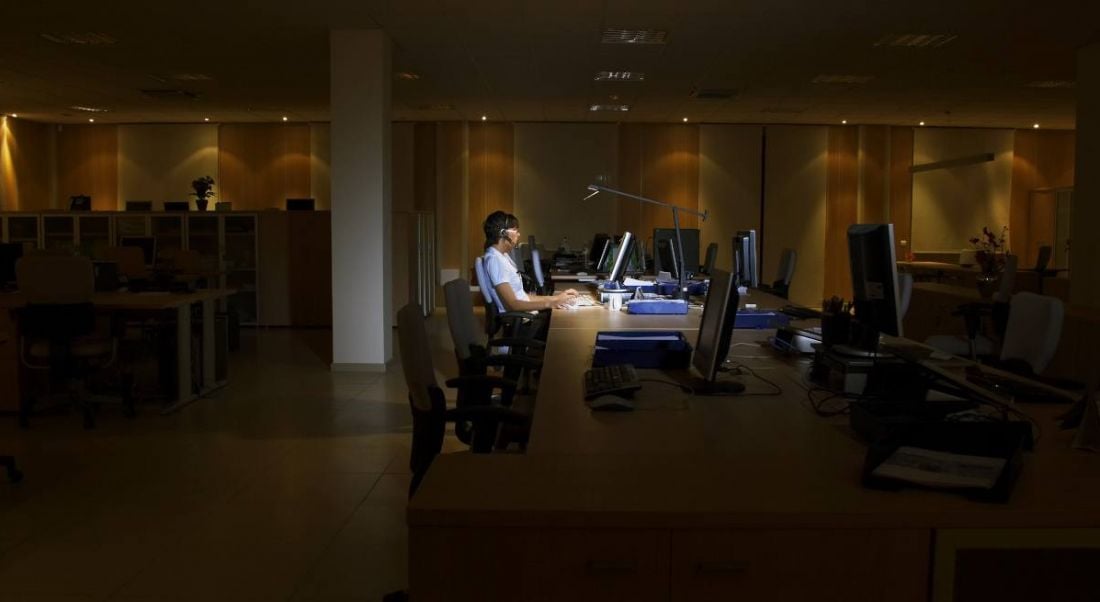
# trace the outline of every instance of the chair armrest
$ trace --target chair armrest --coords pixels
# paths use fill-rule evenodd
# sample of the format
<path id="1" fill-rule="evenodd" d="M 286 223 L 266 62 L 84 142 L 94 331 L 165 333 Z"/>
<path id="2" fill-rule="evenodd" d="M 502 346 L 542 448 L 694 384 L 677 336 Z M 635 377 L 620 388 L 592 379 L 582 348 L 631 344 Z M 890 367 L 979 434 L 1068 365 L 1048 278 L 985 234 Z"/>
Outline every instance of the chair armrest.
<path id="1" fill-rule="evenodd" d="M 531 369 L 540 369 L 544 363 L 539 359 L 521 355 L 493 355 L 485 358 L 484 363 L 488 366 L 500 366 L 515 367 Z"/>
<path id="2" fill-rule="evenodd" d="M 511 311 L 496 314 L 499 320 L 516 320 L 531 321 L 537 316 L 526 312 Z"/>
<path id="3" fill-rule="evenodd" d="M 524 347 L 534 349 L 545 349 L 545 342 L 534 339 L 510 337 L 493 339 L 487 342 L 488 347 Z"/>
<path id="4" fill-rule="evenodd" d="M 498 388 L 504 391 L 514 391 L 518 385 L 513 381 L 492 375 L 467 375 L 449 379 L 444 383 L 449 387 L 459 389 L 463 389 L 476 387 L 481 388 Z"/>

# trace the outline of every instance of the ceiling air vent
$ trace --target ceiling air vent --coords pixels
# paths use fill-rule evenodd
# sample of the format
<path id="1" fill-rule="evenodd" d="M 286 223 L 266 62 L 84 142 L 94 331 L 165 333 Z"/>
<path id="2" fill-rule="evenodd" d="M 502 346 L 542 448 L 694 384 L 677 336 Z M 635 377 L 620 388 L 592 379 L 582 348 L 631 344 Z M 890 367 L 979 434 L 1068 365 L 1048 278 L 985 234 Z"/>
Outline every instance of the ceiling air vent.
<path id="1" fill-rule="evenodd" d="M 147 98 L 155 100 L 193 100 L 198 98 L 199 94 L 190 91 L 179 89 L 141 89 L 140 93 Z"/>
<path id="2" fill-rule="evenodd" d="M 65 33 L 54 32 L 40 34 L 42 38 L 57 44 L 66 45 L 95 46 L 108 46 L 117 44 L 117 40 L 108 34 L 93 32 L 85 32 Z"/>
<path id="3" fill-rule="evenodd" d="M 630 110 L 630 105 L 622 104 L 591 104 L 588 111 L 595 112 L 625 112 Z"/>
<path id="4" fill-rule="evenodd" d="M 728 100 L 733 98 L 736 94 L 736 90 L 731 88 L 694 88 L 691 93 L 691 97 L 701 100 Z"/>
<path id="5" fill-rule="evenodd" d="M 935 48 L 941 47 L 957 39 L 958 35 L 948 34 L 925 34 L 907 33 L 905 34 L 887 34 L 874 43 L 874 47 L 884 47 Z"/>
<path id="6" fill-rule="evenodd" d="M 1046 89 L 1070 89 L 1075 88 L 1075 82 L 1066 80 L 1042 80 L 1040 81 L 1034 81 L 1027 84 L 1027 87 Z"/>
<path id="7" fill-rule="evenodd" d="M 667 43 L 667 31 L 662 30 L 644 29 L 606 28 L 602 32 L 601 39 L 601 43 L 606 44 L 626 44 L 649 45 L 662 45 Z"/>
<path id="8" fill-rule="evenodd" d="M 593 80 L 598 82 L 609 81 L 644 81 L 646 77 L 645 72 L 629 71 L 598 71 Z"/>

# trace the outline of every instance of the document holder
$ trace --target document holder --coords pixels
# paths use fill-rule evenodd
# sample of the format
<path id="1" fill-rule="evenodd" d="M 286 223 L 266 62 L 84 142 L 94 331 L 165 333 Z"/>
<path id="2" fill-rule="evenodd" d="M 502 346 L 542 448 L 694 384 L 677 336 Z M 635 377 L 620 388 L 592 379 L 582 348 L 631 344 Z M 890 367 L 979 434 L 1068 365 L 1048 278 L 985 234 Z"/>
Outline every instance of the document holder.
<path id="1" fill-rule="evenodd" d="M 627 363 L 639 368 L 674 369 L 685 369 L 689 367 L 693 348 L 680 331 L 603 331 L 597 333 L 593 363 L 594 367 Z"/>

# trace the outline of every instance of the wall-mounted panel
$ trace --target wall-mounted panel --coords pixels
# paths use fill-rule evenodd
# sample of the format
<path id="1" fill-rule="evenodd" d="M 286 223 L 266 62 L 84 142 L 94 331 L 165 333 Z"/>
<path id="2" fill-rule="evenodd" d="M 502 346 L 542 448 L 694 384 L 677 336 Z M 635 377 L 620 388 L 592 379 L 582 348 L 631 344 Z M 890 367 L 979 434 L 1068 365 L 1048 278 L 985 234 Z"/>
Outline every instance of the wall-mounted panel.
<path id="1" fill-rule="evenodd" d="M 482 224 L 488 214 L 497 210 L 514 213 L 514 161 L 513 148 L 514 142 L 513 123 L 473 123 L 468 126 L 468 150 L 469 154 L 467 244 L 469 261 L 483 252 L 485 239 Z"/>
<path id="2" fill-rule="evenodd" d="M 514 212 L 520 221 L 525 242 L 530 234 L 536 236 L 538 242 L 548 248 L 556 248 L 563 237 L 568 238 L 570 247 L 577 248 L 590 244 L 595 232 L 611 233 L 617 231 L 617 201 L 610 195 L 601 195 L 585 201 L 586 186 L 595 182 L 598 175 L 609 177 L 607 185 L 613 187 L 618 168 L 618 126 L 611 124 L 520 123 L 515 125 L 515 177 Z"/>
<path id="3" fill-rule="evenodd" d="M 70 197 L 76 195 L 91 195 L 93 210 L 117 210 L 119 194 L 118 169 L 118 125 L 63 125 L 58 133 L 57 169 L 58 181 L 56 206 L 66 208 Z"/>
<path id="4" fill-rule="evenodd" d="M 812 126 L 768 126 L 766 130 L 764 237 L 762 281 L 771 282 L 777 273 L 782 250 L 792 248 L 798 253 L 797 266 L 791 283 L 789 297 L 793 302 L 810 306 L 821 306 L 824 280 L 824 254 L 828 128 Z"/>
<path id="5" fill-rule="evenodd" d="M 915 130 L 913 162 L 916 169 L 923 165 L 969 158 L 989 153 L 993 155 L 993 160 L 917 172 L 913 174 L 912 248 L 915 253 L 952 253 L 969 247 L 968 240 L 988 227 L 996 232 L 1009 225 L 1014 135 L 1013 130 L 971 129 L 943 129 L 922 128 Z"/>
<path id="6" fill-rule="evenodd" d="M 759 126 L 725 125 L 700 125 L 699 131 L 699 210 L 708 212 L 708 218 L 701 226 L 700 243 L 703 251 L 711 243 L 717 243 L 719 247 L 716 266 L 727 271 L 733 269 L 732 237 L 739 230 L 755 229 L 759 232 L 761 228 L 761 177 L 763 128 Z"/>
<path id="7" fill-rule="evenodd" d="M 159 210 L 163 201 L 189 201 L 194 208 L 191 182 L 200 177 L 210 175 L 215 181 L 215 194 L 213 201 L 220 200 L 221 184 L 218 169 L 218 125 L 139 124 L 118 126 L 118 171 L 119 209 L 123 208 L 126 200 L 154 200 L 154 207 Z"/>
<path id="8" fill-rule="evenodd" d="M 219 129 L 219 171 L 221 183 L 218 200 L 232 202 L 234 210 L 259 210 L 285 206 L 285 199 L 309 197 L 312 193 L 311 180 L 312 164 L 311 159 L 310 126 L 306 124 L 222 124 Z"/>

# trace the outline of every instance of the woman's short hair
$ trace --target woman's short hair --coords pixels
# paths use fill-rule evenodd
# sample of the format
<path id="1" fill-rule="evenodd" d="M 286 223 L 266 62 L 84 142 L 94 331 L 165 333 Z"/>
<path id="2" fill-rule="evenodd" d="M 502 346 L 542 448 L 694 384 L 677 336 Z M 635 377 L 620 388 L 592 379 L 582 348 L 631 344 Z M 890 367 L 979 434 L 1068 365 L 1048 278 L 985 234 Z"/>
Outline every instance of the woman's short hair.
<path id="1" fill-rule="evenodd" d="M 497 210 L 490 214 L 485 220 L 483 224 L 483 228 L 485 236 L 485 249 L 495 244 L 502 238 L 504 238 L 504 231 L 514 228 L 519 226 L 518 218 L 512 214 Z"/>

